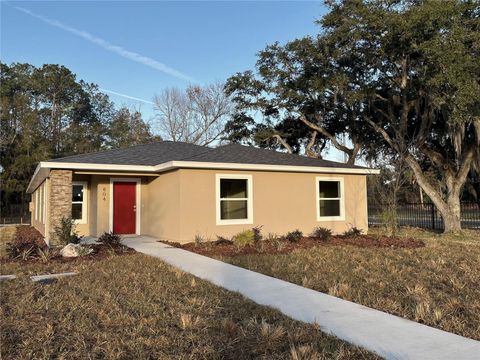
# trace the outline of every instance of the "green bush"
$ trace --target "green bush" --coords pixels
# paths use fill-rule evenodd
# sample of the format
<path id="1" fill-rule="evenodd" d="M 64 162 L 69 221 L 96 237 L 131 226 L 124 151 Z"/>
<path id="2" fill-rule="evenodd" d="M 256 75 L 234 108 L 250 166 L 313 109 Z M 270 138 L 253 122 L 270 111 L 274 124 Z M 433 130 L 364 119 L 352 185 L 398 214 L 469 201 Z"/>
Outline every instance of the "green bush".
<path id="1" fill-rule="evenodd" d="M 291 242 L 297 242 L 302 239 L 303 235 L 303 232 L 297 229 L 295 231 L 289 232 L 285 235 L 285 239 L 286 239 Z"/>
<path id="2" fill-rule="evenodd" d="M 114 245 L 112 246 L 119 245 L 121 241 L 121 240 L 120 236 L 116 234 L 113 234 L 113 232 L 105 232 L 99 237 L 98 241 L 106 245 Z"/>
<path id="3" fill-rule="evenodd" d="M 234 244 L 241 247 L 254 244 L 255 240 L 255 234 L 253 230 L 252 229 L 248 229 L 240 232 L 233 236 L 232 240 Z"/>
<path id="4" fill-rule="evenodd" d="M 332 235 L 332 231 L 330 229 L 322 227 L 315 227 L 312 232 L 310 236 L 311 237 L 318 240 L 326 241 L 330 239 Z"/>
<path id="5" fill-rule="evenodd" d="M 77 244 L 81 241 L 82 237 L 77 234 L 76 230 L 76 226 L 73 220 L 69 217 L 64 217 L 60 220 L 60 224 L 56 226 L 54 230 L 55 234 L 58 238 L 58 239 L 62 244 L 66 245 L 70 243 Z"/>
<path id="6" fill-rule="evenodd" d="M 362 230 L 357 228 L 358 227 L 351 227 L 349 230 L 345 231 L 342 235 L 345 237 L 356 237 L 361 235 L 362 234 Z"/>

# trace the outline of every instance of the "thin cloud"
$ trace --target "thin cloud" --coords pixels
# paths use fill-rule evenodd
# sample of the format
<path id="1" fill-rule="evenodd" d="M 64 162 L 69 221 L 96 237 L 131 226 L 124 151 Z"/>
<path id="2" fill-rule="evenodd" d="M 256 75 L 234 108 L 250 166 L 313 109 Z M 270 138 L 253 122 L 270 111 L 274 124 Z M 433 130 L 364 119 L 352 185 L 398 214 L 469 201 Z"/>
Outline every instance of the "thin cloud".
<path id="1" fill-rule="evenodd" d="M 120 93 L 110 90 L 102 88 L 99 88 L 100 91 L 112 94 L 129 99 L 141 102 L 148 104 L 154 105 L 155 104 L 151 101 L 146 100 L 128 95 L 126 94 Z"/>
<path id="2" fill-rule="evenodd" d="M 83 38 L 84 39 L 105 49 L 130 60 L 137 62 L 155 69 L 185 81 L 194 82 L 195 80 L 189 76 L 149 57 L 125 49 L 120 46 L 115 45 L 101 38 L 95 36 L 85 31 L 79 30 L 64 24 L 59 21 L 52 19 L 50 19 L 24 8 L 15 6 L 16 9 L 53 26 Z"/>

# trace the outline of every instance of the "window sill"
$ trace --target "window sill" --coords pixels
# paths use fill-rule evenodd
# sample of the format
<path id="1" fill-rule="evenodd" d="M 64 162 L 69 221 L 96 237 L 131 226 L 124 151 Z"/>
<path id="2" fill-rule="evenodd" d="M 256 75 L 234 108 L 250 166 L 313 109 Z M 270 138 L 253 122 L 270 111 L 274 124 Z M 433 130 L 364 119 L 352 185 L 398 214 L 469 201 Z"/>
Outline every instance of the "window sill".
<path id="1" fill-rule="evenodd" d="M 345 221 L 345 217 L 343 216 L 335 216 L 333 217 L 317 217 L 317 222 L 334 221 Z"/>
<path id="2" fill-rule="evenodd" d="M 253 220 L 247 219 L 238 219 L 234 220 L 217 220 L 216 224 L 217 226 L 228 225 L 253 225 Z"/>

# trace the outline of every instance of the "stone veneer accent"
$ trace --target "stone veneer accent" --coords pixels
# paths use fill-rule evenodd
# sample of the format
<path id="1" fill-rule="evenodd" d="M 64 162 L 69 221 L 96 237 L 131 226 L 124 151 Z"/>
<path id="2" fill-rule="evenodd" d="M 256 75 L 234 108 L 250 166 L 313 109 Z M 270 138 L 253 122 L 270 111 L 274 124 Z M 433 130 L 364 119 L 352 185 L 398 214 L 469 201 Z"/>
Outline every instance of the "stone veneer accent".
<path id="1" fill-rule="evenodd" d="M 49 219 L 47 232 L 50 242 L 50 246 L 56 246 L 60 244 L 55 233 L 55 227 L 57 227 L 63 217 L 67 218 L 71 217 L 72 199 L 72 171 L 68 170 L 51 170 L 49 176 L 50 182 L 49 205 Z"/>

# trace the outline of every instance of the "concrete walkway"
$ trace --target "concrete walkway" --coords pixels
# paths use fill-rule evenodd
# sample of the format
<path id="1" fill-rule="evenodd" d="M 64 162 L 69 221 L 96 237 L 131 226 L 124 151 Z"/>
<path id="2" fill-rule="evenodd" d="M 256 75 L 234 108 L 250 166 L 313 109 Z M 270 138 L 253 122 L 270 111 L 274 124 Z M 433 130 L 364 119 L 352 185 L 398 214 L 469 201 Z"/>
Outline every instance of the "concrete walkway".
<path id="1" fill-rule="evenodd" d="M 480 359 L 480 342 L 430 327 L 306 288 L 187 251 L 159 243 L 156 238 L 143 237 L 123 238 L 123 243 L 139 252 L 159 258 L 169 264 L 226 289 L 238 292 L 257 303 L 275 308 L 291 318 L 308 323 L 317 323 L 321 330 L 353 344 L 363 347 L 388 359 L 453 359 L 457 360 Z"/>

